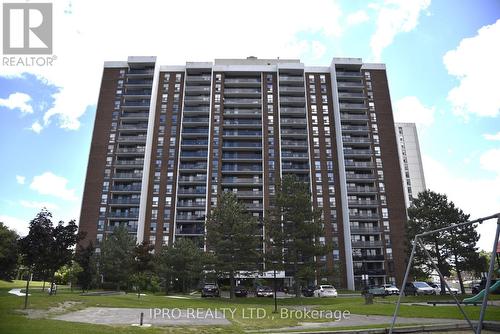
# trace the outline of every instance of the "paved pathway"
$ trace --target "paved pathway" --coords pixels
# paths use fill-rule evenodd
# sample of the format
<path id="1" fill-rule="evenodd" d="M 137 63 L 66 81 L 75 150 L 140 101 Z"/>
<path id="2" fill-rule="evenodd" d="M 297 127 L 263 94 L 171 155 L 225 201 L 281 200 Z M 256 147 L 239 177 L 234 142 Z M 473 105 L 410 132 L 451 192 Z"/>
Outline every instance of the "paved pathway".
<path id="1" fill-rule="evenodd" d="M 141 311 L 144 313 L 143 323 L 159 326 L 176 325 L 231 325 L 230 321 L 225 318 L 222 313 L 213 313 L 203 310 L 193 310 L 193 313 L 188 313 L 187 310 L 173 309 L 156 309 L 155 315 L 155 309 L 125 308 L 107 308 L 91 307 L 83 310 L 69 313 L 54 317 L 53 319 L 66 321 L 90 323 L 95 324 L 118 325 L 130 325 L 139 323 Z"/>
<path id="2" fill-rule="evenodd" d="M 348 318 L 339 321 L 321 322 L 302 322 L 297 326 L 286 327 L 272 330 L 272 332 L 284 332 L 292 330 L 300 330 L 317 329 L 337 327 L 359 326 L 372 325 L 377 325 L 377 324 L 390 326 L 392 316 L 362 315 L 350 314 Z M 457 324 L 466 323 L 465 320 L 430 318 L 408 318 L 398 317 L 396 324 L 417 324 L 421 325 L 434 324 L 441 324 L 450 323 Z M 260 332 L 256 330 L 248 332 Z"/>

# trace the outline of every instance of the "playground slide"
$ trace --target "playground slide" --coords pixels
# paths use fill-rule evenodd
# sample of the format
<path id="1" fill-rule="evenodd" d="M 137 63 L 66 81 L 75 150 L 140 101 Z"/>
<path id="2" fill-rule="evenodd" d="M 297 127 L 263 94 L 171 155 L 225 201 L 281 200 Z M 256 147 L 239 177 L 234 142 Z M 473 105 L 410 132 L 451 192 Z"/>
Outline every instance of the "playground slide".
<path id="1" fill-rule="evenodd" d="M 485 289 L 484 289 L 476 295 L 472 297 L 468 298 L 463 299 L 463 303 L 472 303 L 482 301 L 485 291 Z M 500 281 L 499 279 L 496 283 L 491 286 L 490 285 L 489 291 L 490 293 L 500 288 Z"/>

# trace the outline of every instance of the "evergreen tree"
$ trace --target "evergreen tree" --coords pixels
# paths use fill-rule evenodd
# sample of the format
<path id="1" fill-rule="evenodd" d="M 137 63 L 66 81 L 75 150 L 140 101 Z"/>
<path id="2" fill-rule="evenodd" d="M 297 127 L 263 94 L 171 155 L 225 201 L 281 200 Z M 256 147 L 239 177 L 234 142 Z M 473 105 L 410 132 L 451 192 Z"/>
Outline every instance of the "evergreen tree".
<path id="1" fill-rule="evenodd" d="M 138 245 L 134 249 L 134 260 L 133 273 L 132 280 L 136 286 L 138 298 L 140 297 L 140 291 L 147 288 L 151 281 L 152 273 L 154 269 L 154 256 L 152 252 L 154 250 L 154 246 L 150 244 L 146 240 L 144 242 Z"/>
<path id="2" fill-rule="evenodd" d="M 300 297 L 300 283 L 309 281 L 315 277 L 318 269 L 316 259 L 328 252 L 328 247 L 320 242 L 320 237 L 324 236 L 323 224 L 321 218 L 321 211 L 313 208 L 308 184 L 300 181 L 295 175 L 285 175 L 277 189 L 276 200 L 274 207 L 269 213 L 266 223 L 266 233 L 267 251 L 266 255 L 274 264 L 281 264 L 282 268 L 293 275 L 295 296 Z"/>
<path id="3" fill-rule="evenodd" d="M 115 284 L 117 291 L 123 286 L 126 286 L 129 282 L 130 277 L 133 272 L 134 259 L 135 239 L 132 235 L 130 235 L 126 227 L 121 226 L 114 229 L 113 233 L 108 236 L 102 243 L 100 261 L 103 275 L 106 282 L 110 282 Z"/>
<path id="4" fill-rule="evenodd" d="M 181 292 L 186 294 L 188 286 L 189 288 L 199 279 L 203 264 L 204 255 L 202 250 L 196 246 L 194 242 L 189 239 L 181 238 L 177 238 L 173 246 L 164 246 L 156 259 L 156 270 L 157 272 L 165 283 L 165 291 L 168 295 L 169 287 L 175 282 L 179 282 Z"/>
<path id="5" fill-rule="evenodd" d="M 456 271 L 463 293 L 464 289 L 462 279 L 461 272 L 465 270 L 477 256 L 476 244 L 479 238 L 474 226 L 469 225 L 464 227 L 444 231 L 423 237 L 422 240 L 427 250 L 441 272 L 445 276 L 449 276 L 452 268 Z M 453 202 L 448 200 L 447 195 L 436 193 L 430 190 L 426 190 L 418 195 L 408 210 L 409 221 L 407 227 L 407 233 L 408 241 L 412 241 L 417 234 L 451 226 L 451 225 L 465 222 L 469 219 L 469 215 L 464 214 L 462 210 L 456 207 Z M 417 251 L 414 258 L 414 275 L 422 272 L 428 275 L 433 271 L 429 261 L 425 256 L 422 250 L 417 247 Z M 441 281 L 441 293 L 444 294 L 446 289 L 443 281 Z"/>
<path id="6" fill-rule="evenodd" d="M 249 214 L 244 204 L 238 201 L 237 196 L 230 192 L 225 192 L 218 197 L 217 206 L 210 214 L 207 219 L 207 248 L 213 254 L 217 269 L 224 275 L 229 277 L 230 285 L 230 297 L 234 299 L 235 277 L 238 272 L 250 272 L 259 270 L 262 259 L 262 253 L 258 250 L 261 248 L 260 239 L 261 230 L 257 219 Z"/>

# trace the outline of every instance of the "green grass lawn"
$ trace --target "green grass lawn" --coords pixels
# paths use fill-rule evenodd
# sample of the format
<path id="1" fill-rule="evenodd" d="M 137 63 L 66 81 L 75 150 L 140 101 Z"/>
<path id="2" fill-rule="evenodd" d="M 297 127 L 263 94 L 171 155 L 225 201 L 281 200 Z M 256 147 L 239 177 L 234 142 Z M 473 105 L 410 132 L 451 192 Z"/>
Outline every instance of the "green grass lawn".
<path id="1" fill-rule="evenodd" d="M 56 296 L 49 296 L 41 291 L 41 282 L 34 282 L 29 285 L 35 288 L 30 290 L 29 309 L 46 310 L 66 301 L 80 302 L 66 311 L 75 310 L 93 306 L 102 307 L 159 308 L 217 308 L 232 307 L 237 308 L 236 317 L 231 319 L 232 325 L 228 326 L 192 327 L 159 327 L 146 329 L 142 328 L 122 327 L 73 323 L 48 319 L 29 319 L 18 311 L 24 307 L 24 297 L 13 296 L 7 293 L 11 288 L 24 288 L 26 282 L 22 281 L 6 282 L 0 281 L 0 333 L 34 333 L 38 334 L 67 333 L 211 333 L 242 333 L 246 330 L 286 327 L 297 325 L 300 321 L 296 319 L 267 318 L 258 320 L 246 319 L 241 316 L 241 310 L 253 307 L 261 307 L 265 309 L 267 314 L 271 316 L 274 305 L 273 298 L 243 298 L 232 301 L 225 299 L 203 299 L 199 298 L 183 299 L 167 298 L 161 294 L 153 295 L 149 294 L 138 299 L 136 294 L 105 296 L 81 296 L 79 291 L 72 292 L 68 289 L 60 286 Z M 322 310 L 347 310 L 352 314 L 375 315 L 392 315 L 397 297 L 376 298 L 374 305 L 365 305 L 362 297 L 340 297 L 335 299 L 301 298 L 280 299 L 278 305 L 288 307 L 307 306 Z M 403 304 L 399 316 L 406 317 L 420 317 L 462 319 L 460 312 L 456 307 L 447 306 L 435 307 Z M 404 303 L 415 303 L 431 300 L 452 299 L 448 296 L 441 296 L 421 297 L 408 297 L 404 299 Z M 486 320 L 495 320 L 500 321 L 500 307 L 489 307 L 486 316 Z M 473 319 L 478 319 L 480 307 L 466 306 L 467 313 Z M 499 299 L 497 294 L 493 299 Z"/>

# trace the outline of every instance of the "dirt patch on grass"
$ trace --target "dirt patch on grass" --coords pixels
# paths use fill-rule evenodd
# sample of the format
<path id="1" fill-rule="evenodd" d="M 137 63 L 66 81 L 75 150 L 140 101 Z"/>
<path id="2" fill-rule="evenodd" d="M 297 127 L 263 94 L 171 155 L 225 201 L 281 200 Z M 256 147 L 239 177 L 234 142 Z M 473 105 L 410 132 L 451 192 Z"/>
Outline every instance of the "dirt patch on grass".
<path id="1" fill-rule="evenodd" d="M 26 315 L 30 319 L 35 319 L 46 318 L 54 316 L 78 309 L 83 302 L 75 301 L 64 301 L 66 302 L 60 303 L 56 306 L 52 307 L 48 309 L 35 309 L 17 310 L 18 312 Z"/>

